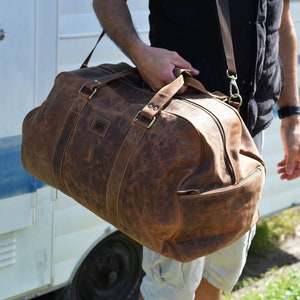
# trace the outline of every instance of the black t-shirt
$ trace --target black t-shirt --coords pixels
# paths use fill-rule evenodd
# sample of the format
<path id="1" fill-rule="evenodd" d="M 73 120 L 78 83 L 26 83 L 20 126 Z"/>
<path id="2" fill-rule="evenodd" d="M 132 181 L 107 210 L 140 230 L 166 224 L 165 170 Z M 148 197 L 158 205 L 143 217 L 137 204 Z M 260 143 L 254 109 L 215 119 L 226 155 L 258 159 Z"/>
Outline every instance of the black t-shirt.
<path id="1" fill-rule="evenodd" d="M 226 66 L 220 32 L 215 1 L 211 0 L 149 0 L 150 16 L 149 15 L 150 29 L 149 35 L 152 46 L 164 48 L 178 52 L 184 58 L 200 71 L 199 80 L 211 91 L 218 90 L 228 94 L 229 81 L 226 77 Z M 255 23 L 257 12 L 257 0 L 229 0 L 231 16 L 231 23 L 238 77 L 238 82 L 241 94 L 244 98 L 248 96 L 248 87 L 252 84 L 251 80 L 255 63 L 256 40 Z"/>

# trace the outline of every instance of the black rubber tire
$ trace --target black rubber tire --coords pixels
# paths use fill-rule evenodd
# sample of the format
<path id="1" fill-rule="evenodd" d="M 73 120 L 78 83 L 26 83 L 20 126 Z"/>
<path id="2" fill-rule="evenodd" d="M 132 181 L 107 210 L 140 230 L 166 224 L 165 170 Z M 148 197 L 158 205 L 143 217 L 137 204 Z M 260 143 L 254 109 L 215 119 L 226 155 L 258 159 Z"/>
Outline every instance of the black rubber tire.
<path id="1" fill-rule="evenodd" d="M 138 300 L 140 283 L 144 274 L 141 267 L 142 255 L 142 247 L 137 243 L 121 232 L 117 231 L 100 242 L 97 245 L 88 255 L 83 262 L 77 272 L 72 283 L 67 289 L 68 298 L 74 300 Z"/>

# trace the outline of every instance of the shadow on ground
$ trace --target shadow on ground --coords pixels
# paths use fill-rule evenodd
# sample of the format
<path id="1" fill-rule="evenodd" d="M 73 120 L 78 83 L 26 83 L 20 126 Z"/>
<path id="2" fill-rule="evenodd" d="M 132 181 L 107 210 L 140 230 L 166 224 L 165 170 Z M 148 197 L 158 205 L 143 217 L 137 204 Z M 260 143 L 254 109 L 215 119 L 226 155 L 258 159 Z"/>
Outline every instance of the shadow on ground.
<path id="1" fill-rule="evenodd" d="M 246 277 L 260 277 L 271 269 L 274 268 L 279 268 L 285 266 L 294 264 L 300 261 L 300 257 L 294 255 L 283 250 L 279 248 L 276 248 L 264 256 L 260 256 L 254 255 L 249 254 L 244 270 L 241 277 L 242 279 Z"/>

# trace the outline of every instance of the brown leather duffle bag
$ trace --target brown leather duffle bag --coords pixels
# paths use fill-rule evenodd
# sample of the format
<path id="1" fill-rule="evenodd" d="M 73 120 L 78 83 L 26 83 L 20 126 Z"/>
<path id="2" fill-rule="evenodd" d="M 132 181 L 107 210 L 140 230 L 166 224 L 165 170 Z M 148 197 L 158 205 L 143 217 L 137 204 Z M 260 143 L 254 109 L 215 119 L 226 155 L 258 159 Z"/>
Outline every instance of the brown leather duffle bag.
<path id="1" fill-rule="evenodd" d="M 227 246 L 239 238 L 255 224 L 258 218 L 258 204 L 265 177 L 265 167 L 253 141 L 235 106 L 239 95 L 235 80 L 236 69 L 230 27 L 228 2 L 216 0 L 221 32 L 228 70 L 227 75 L 231 78 L 229 97 L 207 91 L 201 83 L 182 70 L 177 70 L 177 79 L 156 93 L 146 88 L 137 70 L 124 63 L 113 65 L 106 64 L 59 74 L 47 99 L 25 117 L 23 124 L 22 159 L 25 169 L 40 180 L 62 191 L 143 245 L 168 257 L 181 261 L 189 261 Z M 183 85 L 190 87 L 182 96 L 176 94 Z"/>
<path id="2" fill-rule="evenodd" d="M 25 118 L 23 125 L 22 159 L 25 169 L 43 182 L 62 191 L 143 245 L 157 252 L 180 261 L 188 261 L 217 250 L 231 243 L 242 235 L 254 225 L 258 217 L 257 205 L 261 194 L 265 173 L 264 164 L 237 110 L 225 102 L 226 96 L 212 94 L 206 91 L 200 82 L 187 75 L 180 74 L 173 82 L 156 93 L 146 88 L 138 72 L 126 64 L 122 63 L 118 65 L 102 65 L 59 74 L 53 88 L 45 102 L 30 112 Z M 190 86 L 188 92 L 179 96 L 175 94 L 184 83 Z"/>

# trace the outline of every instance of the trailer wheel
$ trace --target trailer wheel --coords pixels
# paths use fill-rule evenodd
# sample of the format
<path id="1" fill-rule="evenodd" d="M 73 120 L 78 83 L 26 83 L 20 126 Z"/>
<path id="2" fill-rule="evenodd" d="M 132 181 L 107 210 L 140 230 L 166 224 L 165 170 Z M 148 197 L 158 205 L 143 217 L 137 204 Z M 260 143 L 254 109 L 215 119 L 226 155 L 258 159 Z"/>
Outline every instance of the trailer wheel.
<path id="1" fill-rule="evenodd" d="M 143 272 L 141 267 L 142 253 L 142 247 L 134 241 L 121 232 L 117 231 L 100 242 L 85 259 L 76 274 L 73 281 L 69 287 L 68 293 L 71 300 L 94 300 L 98 299 L 105 300 L 127 300 L 131 299 L 134 300 L 138 299 L 140 284 L 143 276 Z"/>

